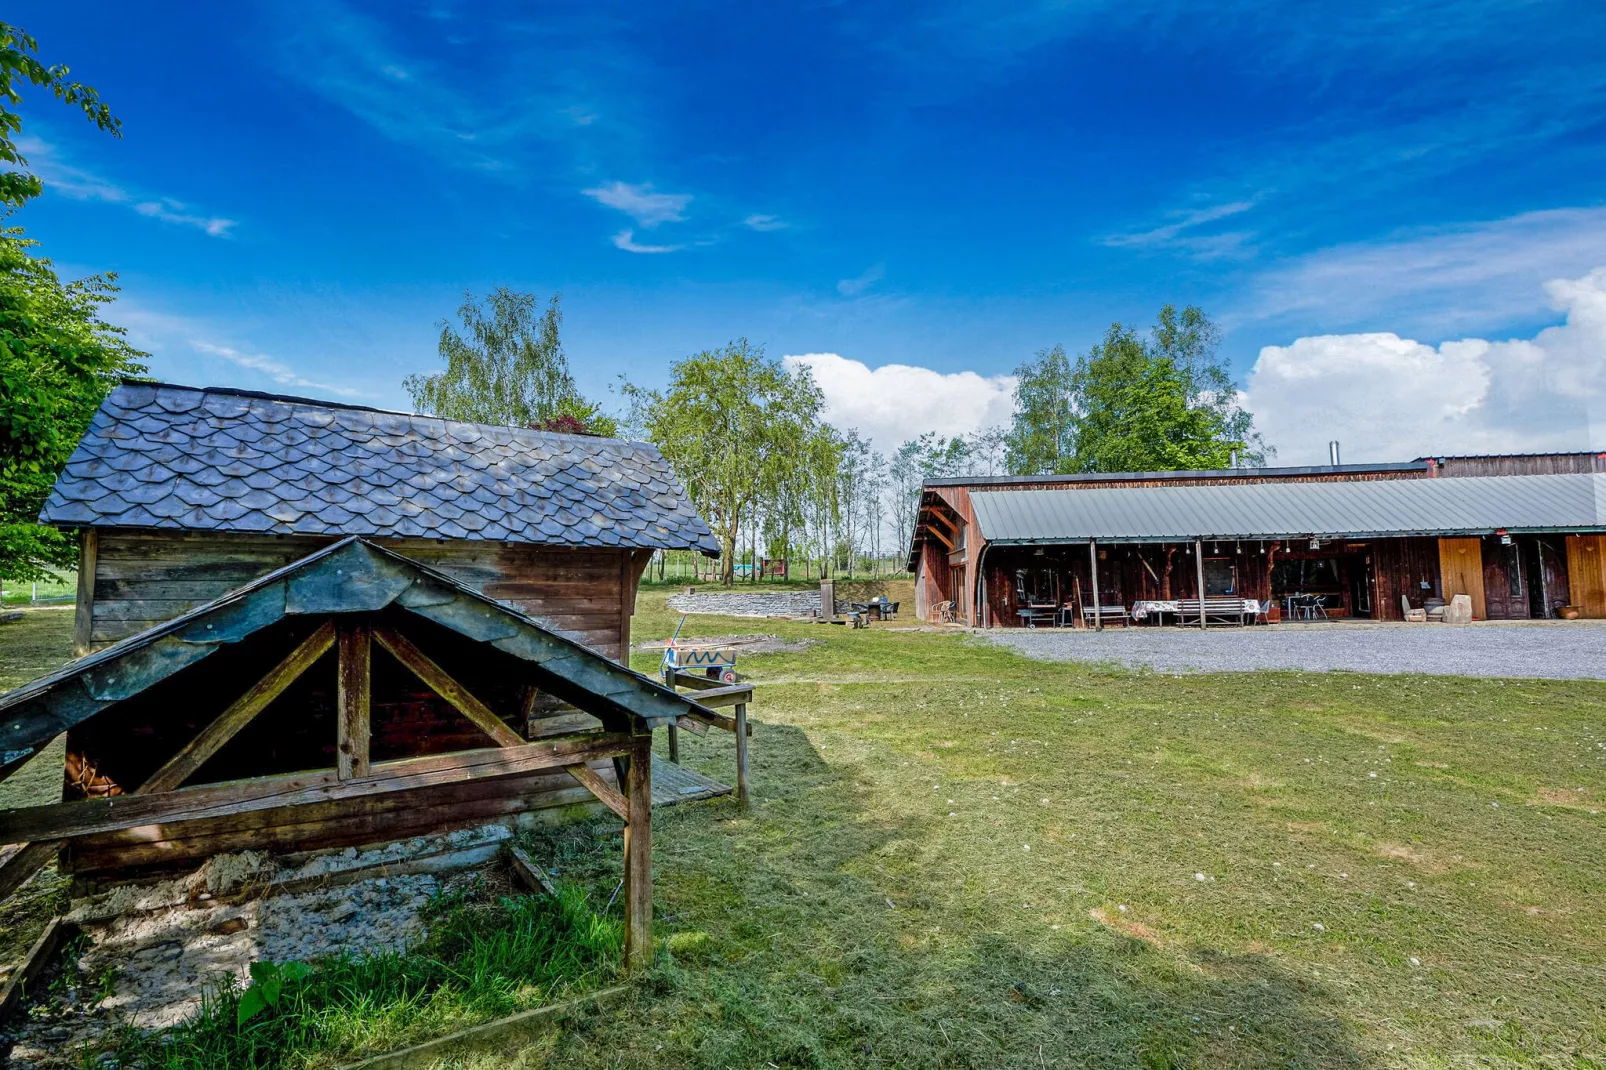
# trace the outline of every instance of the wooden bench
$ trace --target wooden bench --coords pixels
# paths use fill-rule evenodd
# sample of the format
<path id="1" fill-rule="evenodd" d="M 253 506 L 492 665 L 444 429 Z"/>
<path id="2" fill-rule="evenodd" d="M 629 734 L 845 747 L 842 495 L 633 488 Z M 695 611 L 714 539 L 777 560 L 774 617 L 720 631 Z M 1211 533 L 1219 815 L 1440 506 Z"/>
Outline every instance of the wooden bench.
<path id="1" fill-rule="evenodd" d="M 753 730 L 747 719 L 747 706 L 752 700 L 754 685 L 748 681 L 731 684 L 670 669 L 665 675 L 665 682 L 673 689 L 684 687 L 693 692 L 690 697 L 709 712 L 694 711 L 679 717 L 668 728 L 668 740 L 671 762 L 679 763 L 679 729 L 685 728 L 700 735 L 714 727 L 736 735 L 737 799 L 744 807 L 749 802 L 748 769 L 748 740 Z M 734 717 L 714 712 L 713 707 L 734 706 Z"/>
<path id="2" fill-rule="evenodd" d="M 1202 609 L 1206 622 L 1212 618 L 1224 621 L 1235 618 L 1237 624 L 1242 627 L 1247 623 L 1245 618 L 1249 615 L 1245 599 L 1236 597 L 1206 597 L 1202 603 Z M 1201 603 L 1200 599 L 1179 599 L 1177 602 L 1179 623 L 1186 623 L 1191 616 L 1195 624 L 1200 621 Z"/>
<path id="3" fill-rule="evenodd" d="M 1105 625 L 1118 624 L 1124 627 L 1129 623 L 1130 617 L 1126 608 L 1122 603 L 1095 607 L 1087 606 L 1082 607 L 1083 623 L 1089 627 L 1094 626 L 1095 622 Z"/>

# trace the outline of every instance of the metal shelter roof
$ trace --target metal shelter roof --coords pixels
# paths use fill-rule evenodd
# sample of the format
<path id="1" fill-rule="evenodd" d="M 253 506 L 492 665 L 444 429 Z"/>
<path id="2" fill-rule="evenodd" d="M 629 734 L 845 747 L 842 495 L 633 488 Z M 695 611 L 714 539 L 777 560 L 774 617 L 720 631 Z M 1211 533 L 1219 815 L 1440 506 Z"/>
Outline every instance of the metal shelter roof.
<path id="1" fill-rule="evenodd" d="M 244 391 L 128 382 L 113 390 L 96 413 L 39 515 L 44 524 L 286 534 L 439 538 L 590 547 L 689 549 L 717 555 L 720 546 L 657 449 L 650 444 L 481 424 Z"/>
<path id="2" fill-rule="evenodd" d="M 349 537 L 251 582 L 207 604 L 77 660 L 0 696 L 0 773 L 24 759 L 65 730 L 191 666 L 229 644 L 238 643 L 286 617 L 375 611 L 393 605 L 532 664 L 544 690 L 604 720 L 635 719 L 647 725 L 665 724 L 688 712 L 707 712 L 691 698 L 598 653 L 544 621 L 526 616 L 420 563 L 358 537 Z"/>
<path id="3" fill-rule="evenodd" d="M 1390 536 L 1484 534 L 1499 530 L 1537 532 L 1606 530 L 1606 474 L 1556 474 L 1316 483 L 1287 483 L 1185 487 L 1129 487 L 1023 491 L 973 492 L 969 497 L 984 539 L 995 544 L 1035 544 L 1089 540 L 1168 541 L 1318 537 L 1347 538 Z"/>

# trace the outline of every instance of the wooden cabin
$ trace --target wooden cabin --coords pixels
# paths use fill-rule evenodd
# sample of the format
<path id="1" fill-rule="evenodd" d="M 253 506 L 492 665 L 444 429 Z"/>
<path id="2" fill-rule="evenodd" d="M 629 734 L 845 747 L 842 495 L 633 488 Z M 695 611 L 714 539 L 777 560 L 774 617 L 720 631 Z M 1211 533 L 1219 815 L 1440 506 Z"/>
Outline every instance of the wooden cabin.
<path id="1" fill-rule="evenodd" d="M 1016 626 L 1030 621 L 1022 606 L 1061 606 L 1109 605 L 1228 596 L 1282 604 L 1319 602 L 1324 617 L 1403 620 L 1403 609 L 1467 593 L 1476 619 L 1547 619 L 1569 604 L 1586 617 L 1606 617 L 1606 517 L 1596 504 L 1606 490 L 1606 455 L 1586 454 L 1422 458 L 1402 463 L 1213 471 L 943 479 L 924 486 L 908 563 L 916 578 L 916 611 L 933 620 L 947 602 L 953 619 L 974 626 Z"/>
<path id="2" fill-rule="evenodd" d="M 361 535 L 437 569 L 615 658 L 625 657 L 634 591 L 653 550 L 688 549 L 717 555 L 719 545 L 655 447 L 641 443 L 478 424 L 239 390 L 128 383 L 114 390 L 97 412 L 41 513 L 41 522 L 81 532 L 76 653 L 86 653 L 172 618 L 346 536 Z"/>

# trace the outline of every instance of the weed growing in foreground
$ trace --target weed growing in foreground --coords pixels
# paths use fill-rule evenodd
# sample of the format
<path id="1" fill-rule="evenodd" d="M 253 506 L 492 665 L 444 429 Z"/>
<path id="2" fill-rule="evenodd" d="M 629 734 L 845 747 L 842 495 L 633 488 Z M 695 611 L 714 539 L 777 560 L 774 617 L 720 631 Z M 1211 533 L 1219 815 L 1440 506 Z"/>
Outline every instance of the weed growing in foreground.
<path id="1" fill-rule="evenodd" d="M 581 889 L 561 884 L 558 897 L 494 897 L 482 887 L 440 896 L 426 909 L 429 937 L 414 951 L 360 957 L 349 952 L 313 963 L 305 977 L 280 989 L 277 1001 L 241 1017 L 241 1003 L 251 991 L 228 982 L 207 992 L 199 1015 L 179 1026 L 148 1033 L 125 1029 L 115 1046 L 116 1064 L 156 1070 L 315 1070 L 370 1053 L 393 1049 L 452 1029 L 541 1004 L 558 992 L 610 977 L 619 966 L 622 944 L 622 925 L 601 916 Z M 98 1055 L 90 1054 L 86 1066 L 97 1065 Z"/>

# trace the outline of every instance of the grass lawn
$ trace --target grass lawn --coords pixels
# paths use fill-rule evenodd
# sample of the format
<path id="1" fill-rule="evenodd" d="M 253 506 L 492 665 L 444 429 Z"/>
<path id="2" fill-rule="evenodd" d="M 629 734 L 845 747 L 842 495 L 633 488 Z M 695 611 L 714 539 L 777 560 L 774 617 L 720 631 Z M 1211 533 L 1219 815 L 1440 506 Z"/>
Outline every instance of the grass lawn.
<path id="1" fill-rule="evenodd" d="M 1274 673 L 1171 677 L 1029 661 L 961 634 L 838 628 L 735 618 L 691 617 L 684 634 L 770 632 L 819 640 L 805 652 L 745 658 L 742 668 L 757 680 L 753 808 L 744 813 L 728 800 L 680 806 L 655 814 L 656 921 L 662 960 L 628 1001 L 546 1038 L 510 1064 L 615 1067 L 1606 1066 L 1606 684 Z M 619 846 L 572 840 L 546 848 L 567 876 L 607 888 Z M 727 780 L 734 774 L 731 736 L 681 737 L 685 762 Z M 661 589 L 643 591 L 633 633 L 638 641 L 667 635 L 674 625 Z M 0 687 L 18 683 L 30 631 L 0 628 Z"/>
<path id="2" fill-rule="evenodd" d="M 743 667 L 758 681 L 752 812 L 721 802 L 659 812 L 655 830 L 658 934 L 676 950 L 634 1001 L 531 1049 L 526 1064 L 644 1067 L 883 1066 L 1606 1066 L 1606 688 L 1599 683 L 1268 673 L 1175 677 L 1030 662 L 964 636 L 694 616 L 687 634 L 765 631 L 820 639 L 809 651 L 750 659 Z M 732 739 L 682 736 L 688 764 L 732 776 Z M 638 642 L 674 627 L 659 593 L 644 593 L 633 630 Z"/>

